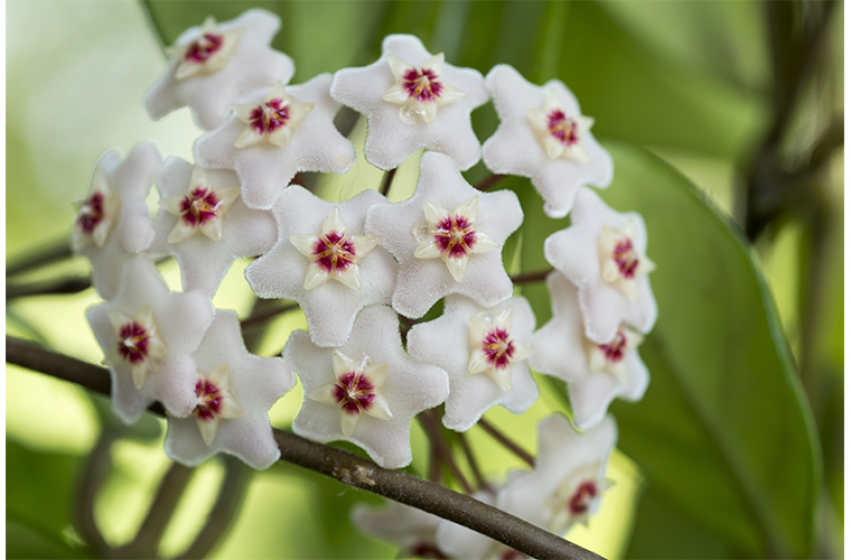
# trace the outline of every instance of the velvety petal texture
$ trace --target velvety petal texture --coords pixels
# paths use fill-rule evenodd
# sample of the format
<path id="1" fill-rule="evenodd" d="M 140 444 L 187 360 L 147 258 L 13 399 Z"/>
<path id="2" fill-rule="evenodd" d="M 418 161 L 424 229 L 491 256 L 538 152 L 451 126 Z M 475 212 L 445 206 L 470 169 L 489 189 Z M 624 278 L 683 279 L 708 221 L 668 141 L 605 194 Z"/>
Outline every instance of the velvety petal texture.
<path id="1" fill-rule="evenodd" d="M 525 412 L 538 398 L 538 387 L 530 373 L 526 349 L 535 326 L 535 317 L 526 298 L 515 297 L 493 308 L 487 309 L 462 296 L 449 296 L 445 299 L 443 315 L 435 320 L 415 325 L 407 334 L 407 349 L 414 358 L 424 363 L 437 365 L 449 374 L 450 391 L 446 402 L 443 423 L 446 427 L 458 431 L 465 431 L 472 427 L 488 409 L 496 405 L 501 405 L 515 414 Z M 506 390 L 486 371 L 471 372 L 471 354 L 482 351 L 482 338 L 492 343 L 490 365 L 497 361 L 509 378 L 510 390 Z M 512 319 L 505 330 L 510 348 L 500 354 L 494 320 L 510 308 Z M 478 318 L 487 322 L 488 329 L 485 334 L 474 337 L 478 344 L 473 344 L 471 322 Z"/>
<path id="2" fill-rule="evenodd" d="M 614 339 L 621 324 L 625 323 L 643 333 L 649 332 L 655 323 L 658 313 L 657 305 L 649 283 L 648 273 L 641 273 L 641 263 L 646 260 L 647 236 L 643 218 L 637 213 L 619 213 L 610 208 L 591 189 L 583 188 L 578 192 L 572 215 L 572 226 L 557 232 L 546 239 L 544 249 L 546 259 L 579 288 L 579 304 L 585 324 L 585 336 L 599 344 L 606 344 Z M 618 284 L 604 279 L 602 269 L 613 261 L 611 254 L 605 254 L 603 245 L 605 228 L 609 231 L 632 231 L 630 242 L 632 255 L 627 261 L 638 268 L 630 281 L 635 300 Z"/>
<path id="3" fill-rule="evenodd" d="M 332 121 L 340 105 L 329 96 L 331 74 L 320 74 L 302 85 L 286 86 L 286 94 L 298 102 L 314 105 L 294 130 L 286 147 L 265 143 L 238 148 L 234 145 L 248 126 L 234 113 L 218 128 L 200 137 L 195 144 L 195 155 L 199 165 L 210 168 L 233 169 L 239 176 L 243 187 L 242 196 L 245 203 L 252 208 L 270 208 L 275 198 L 297 173 L 303 171 L 345 173 L 354 162 L 356 153 L 353 145 L 337 131 Z M 250 92 L 239 99 L 240 104 L 261 104 L 269 93 L 269 86 Z"/>
<path id="4" fill-rule="evenodd" d="M 381 385 L 381 392 L 393 418 L 383 419 L 362 412 L 348 440 L 364 449 L 375 462 L 385 468 L 402 468 L 412 461 L 410 442 L 410 424 L 413 417 L 424 410 L 437 406 L 445 400 L 449 390 L 446 372 L 435 366 L 420 364 L 402 351 L 398 318 L 390 308 L 385 306 L 372 306 L 363 310 L 357 318 L 349 342 L 337 349 L 324 348 L 314 345 L 306 331 L 297 331 L 292 333 L 285 347 L 284 356 L 296 372 L 304 388 L 305 400 L 292 425 L 293 431 L 303 437 L 323 443 L 343 439 L 340 406 L 315 400 L 309 396 L 316 390 L 336 381 L 335 366 L 341 352 L 357 364 L 372 366 L 387 365 Z"/>
<path id="5" fill-rule="evenodd" d="M 114 298 L 118 291 L 122 266 L 135 254 L 148 248 L 155 236 L 149 217 L 146 201 L 158 169 L 162 161 L 159 151 L 152 142 L 142 142 L 135 147 L 123 161 L 118 149 L 111 149 L 102 156 L 95 169 L 91 191 L 86 198 L 78 203 L 79 209 L 72 246 L 75 251 L 91 261 L 94 288 L 106 301 Z"/>
<path id="6" fill-rule="evenodd" d="M 97 340 L 105 354 L 104 362 L 110 369 L 113 408 L 121 419 L 128 423 L 136 422 L 144 410 L 154 401 L 160 401 L 170 414 L 181 417 L 189 415 L 196 406 L 195 385 L 197 370 L 193 355 L 213 319 L 214 310 L 209 298 L 197 291 L 182 293 L 171 293 L 153 264 L 143 256 L 137 256 L 128 261 L 124 267 L 118 294 L 112 301 L 87 309 L 87 317 Z M 149 321 L 139 320 L 148 309 Z M 141 366 L 146 366 L 140 375 L 135 376 Z"/>
<path id="7" fill-rule="evenodd" d="M 493 307 L 512 296 L 513 285 L 504 268 L 502 260 L 502 247 L 509 235 L 522 224 L 523 213 L 516 195 L 511 191 L 482 192 L 475 189 L 465 181 L 453 160 L 442 154 L 427 151 L 422 157 L 417 187 L 412 197 L 400 203 L 377 205 L 368 210 L 365 233 L 381 237 L 381 244 L 399 261 L 400 269 L 392 304 L 394 309 L 401 314 L 413 318 L 422 317 L 435 302 L 449 294 L 464 295 L 484 307 Z M 475 235 L 484 234 L 482 244 L 487 241 L 487 252 L 477 252 L 476 245 L 469 254 L 463 254 L 464 265 L 463 278 L 460 282 L 447 265 L 459 259 L 452 257 L 445 260 L 437 258 L 437 254 L 422 254 L 423 245 L 430 242 L 430 217 L 434 208 L 449 211 L 453 220 L 474 203 L 476 207 L 472 227 Z M 455 220 L 452 227 L 456 227 L 461 220 Z"/>
<path id="8" fill-rule="evenodd" d="M 244 413 L 241 417 L 220 420 L 214 438 L 208 446 L 204 441 L 198 425 L 197 413 L 185 418 L 168 417 L 168 430 L 165 442 L 165 451 L 170 458 L 187 466 L 195 466 L 211 455 L 222 452 L 236 456 L 253 468 L 264 470 L 280 458 L 280 451 L 274 439 L 268 413 L 273 404 L 295 385 L 295 378 L 290 368 L 282 358 L 265 358 L 250 354 L 245 347 L 236 314 L 229 310 L 217 310 L 214 320 L 193 356 L 199 372 L 208 373 L 225 364 L 229 366 L 229 393 Z M 197 380 L 192 379 L 189 384 L 195 394 Z"/>
<path id="9" fill-rule="evenodd" d="M 496 504 L 498 508 L 558 534 L 564 534 L 572 524 L 584 521 L 599 508 L 601 496 L 606 487 L 604 476 L 609 456 L 616 444 L 617 430 L 613 417 L 609 416 L 591 430 L 583 433 L 577 432 L 565 417 L 557 414 L 543 419 L 538 425 L 538 451 L 535 468 L 510 477 L 507 483 L 499 493 Z"/>
<path id="10" fill-rule="evenodd" d="M 461 169 L 468 169 L 480 160 L 480 144 L 472 128 L 471 112 L 488 101 L 489 97 L 482 74 L 473 69 L 454 67 L 429 53 L 418 38 L 410 35 L 388 35 L 382 43 L 382 57 L 367 67 L 342 69 L 335 74 L 330 96 L 366 116 L 368 123 L 368 131 L 364 151 L 367 162 L 386 170 L 395 168 L 410 155 L 422 148 L 445 154 L 452 158 Z M 441 91 L 433 101 L 425 103 L 423 119 L 418 122 L 406 122 L 405 92 L 400 89 L 395 73 L 438 69 Z M 444 99 L 451 98 L 451 102 L 441 103 L 441 95 Z"/>
<path id="11" fill-rule="evenodd" d="M 209 36 L 209 30 L 199 27 L 192 27 L 179 36 L 172 50 L 181 57 L 173 55 L 164 74 L 149 91 L 145 99 L 145 106 L 152 119 L 157 120 L 177 109 L 189 105 L 197 125 L 206 130 L 210 130 L 222 124 L 233 103 L 243 93 L 281 81 L 287 84 L 294 72 L 294 65 L 289 57 L 270 48 L 270 42 L 281 26 L 280 18 L 271 12 L 260 9 L 250 9 L 235 19 L 218 25 L 214 34 L 223 39 L 229 54 L 222 63 L 198 73 L 178 78 L 181 67 L 187 56 L 187 49 L 191 49 Z M 228 33 L 240 29 L 242 33 L 236 33 L 232 47 L 227 45 Z"/>
<path id="12" fill-rule="evenodd" d="M 184 292 L 197 289 L 212 297 L 235 259 L 259 255 L 269 251 L 277 238 L 277 229 L 272 212 L 247 208 L 238 195 L 240 186 L 238 177 L 232 171 L 201 170 L 179 158 L 173 157 L 166 160 L 160 173 L 157 184 L 161 197 L 161 208 L 153 224 L 156 234 L 150 250 L 154 254 L 170 254 L 175 256 L 180 268 Z M 202 231 L 206 226 L 218 227 L 218 240 Z M 172 236 L 185 227 L 189 232 L 186 238 L 175 240 Z M 186 209 L 179 217 L 170 206 L 169 200 L 179 204 L 177 210 Z M 193 200 L 202 202 L 200 211 L 193 206 Z M 206 195 L 206 200 L 192 196 L 199 193 Z M 228 208 L 221 205 L 230 200 Z"/>
<path id="13" fill-rule="evenodd" d="M 517 175 L 531 178 L 532 183 L 545 200 L 544 212 L 552 218 L 563 218 L 570 212 L 578 189 L 585 184 L 603 188 L 610 184 L 613 176 L 613 162 L 611 156 L 596 140 L 591 132 L 580 133 L 576 143 L 586 157 L 573 158 L 546 151 L 545 144 L 552 142 L 559 148 L 558 138 L 567 143 L 555 117 L 561 112 L 562 119 L 581 116 L 579 105 L 574 95 L 561 81 L 552 80 L 543 86 L 531 84 L 511 66 L 501 64 L 494 67 L 487 75 L 486 82 L 492 96 L 500 121 L 497 131 L 484 143 L 482 151 L 485 164 L 493 173 Z M 545 126 L 552 125 L 553 137 L 548 139 L 537 135 L 528 111 L 539 111 L 549 109 Z M 548 93 L 555 98 L 552 106 L 547 106 Z"/>
<path id="14" fill-rule="evenodd" d="M 435 542 L 435 533 L 441 518 L 418 509 L 393 501 L 388 500 L 384 506 L 377 507 L 363 503 L 356 504 L 350 512 L 350 522 L 362 531 L 400 546 L 399 558 L 436 558 L 439 551 Z"/>
<path id="15" fill-rule="evenodd" d="M 311 339 L 317 346 L 342 346 L 349 338 L 357 312 L 369 305 L 390 303 L 395 285 L 398 266 L 388 252 L 381 247 L 375 247 L 359 257 L 364 252 L 357 241 L 363 241 L 364 225 L 367 209 L 387 200 L 376 191 L 368 190 L 345 202 L 333 203 L 319 199 L 301 186 L 293 185 L 281 192 L 272 210 L 278 225 L 278 241 L 270 251 L 248 266 L 245 273 L 252 290 L 262 298 L 282 298 L 297 301 L 305 314 Z M 305 249 L 309 254 L 319 241 L 324 225 L 336 208 L 344 226 L 345 238 L 353 241 L 356 261 L 345 274 L 358 274 L 360 289 L 334 279 L 328 279 L 313 287 L 305 287 L 306 279 L 315 272 L 316 263 L 300 251 L 298 243 L 301 235 L 311 238 Z"/>
<path id="16" fill-rule="evenodd" d="M 617 397 L 632 401 L 640 400 L 645 393 L 649 380 L 649 374 L 635 347 L 628 347 L 614 356 L 616 364 L 606 363 L 597 366 L 591 362 L 592 352 L 600 346 L 586 338 L 579 306 L 579 296 L 577 288 L 559 272 L 553 272 L 546 279 L 552 302 L 553 318 L 532 336 L 530 344 L 532 352 L 530 363 L 536 371 L 566 380 L 574 423 L 581 429 L 588 429 L 602 421 L 612 400 Z M 623 371 L 617 371 L 612 365 L 618 365 Z"/>

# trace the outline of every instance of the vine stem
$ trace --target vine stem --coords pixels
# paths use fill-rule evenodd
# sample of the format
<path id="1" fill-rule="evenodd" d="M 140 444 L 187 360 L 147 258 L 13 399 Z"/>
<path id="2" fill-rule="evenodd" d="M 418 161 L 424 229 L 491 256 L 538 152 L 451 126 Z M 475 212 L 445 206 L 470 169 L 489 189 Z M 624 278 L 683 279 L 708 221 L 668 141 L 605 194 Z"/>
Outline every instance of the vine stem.
<path id="1" fill-rule="evenodd" d="M 91 287 L 92 283 L 90 278 L 75 278 L 71 277 L 51 281 L 35 283 L 22 283 L 18 284 L 8 283 L 6 287 L 6 301 L 18 298 L 45 295 L 71 294 L 81 292 Z"/>
<path id="2" fill-rule="evenodd" d="M 549 274 L 555 270 L 551 268 L 545 270 L 522 273 L 515 276 L 510 277 L 511 281 L 516 285 L 540 282 L 544 281 Z"/>
<path id="3" fill-rule="evenodd" d="M 51 263 L 57 261 L 69 258 L 73 256 L 70 246 L 70 235 L 59 242 L 44 248 L 27 251 L 28 255 L 14 260 L 6 269 L 6 274 L 7 278 Z"/>
<path id="4" fill-rule="evenodd" d="M 382 186 L 380 192 L 384 197 L 387 197 L 394 178 L 398 168 L 394 168 L 384 173 Z"/>
<path id="5" fill-rule="evenodd" d="M 519 446 L 502 433 L 498 429 L 483 418 L 478 421 L 478 425 L 485 431 L 500 443 L 529 465 L 529 466 L 534 467 L 535 463 L 534 457 Z"/>
<path id="6" fill-rule="evenodd" d="M 346 484 L 371 492 L 430 513 L 474 530 L 539 560 L 552 559 L 588 560 L 602 558 L 596 554 L 503 511 L 429 481 L 398 471 L 383 468 L 369 460 L 343 450 L 310 441 L 288 432 L 273 429 L 273 435 L 281 451 L 281 459 L 326 475 Z M 20 339 L 6 336 L 6 362 L 74 382 L 107 395 L 110 391 L 110 376 L 106 369 L 41 347 Z"/>
<path id="7" fill-rule="evenodd" d="M 474 188 L 485 193 L 507 176 L 505 175 L 495 174 L 491 174 L 480 181 L 474 186 Z"/>

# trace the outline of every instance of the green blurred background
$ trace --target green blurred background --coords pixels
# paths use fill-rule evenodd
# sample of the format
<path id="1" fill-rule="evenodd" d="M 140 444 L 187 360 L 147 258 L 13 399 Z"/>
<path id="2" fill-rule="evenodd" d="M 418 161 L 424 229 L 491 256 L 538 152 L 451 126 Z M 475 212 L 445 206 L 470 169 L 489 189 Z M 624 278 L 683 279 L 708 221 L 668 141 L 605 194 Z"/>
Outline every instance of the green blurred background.
<path id="1" fill-rule="evenodd" d="M 840 557 L 843 543 L 843 160 L 841 119 L 843 108 L 843 6 L 824 2 L 447 2 L 150 2 L 150 13 L 136 1 L 8 1 L 7 6 L 7 264 L 69 236 L 73 215 L 70 202 L 86 193 L 94 163 L 104 150 L 115 145 L 126 153 L 140 139 L 156 140 L 163 154 L 191 159 L 191 143 L 198 134 L 185 108 L 154 124 L 143 111 L 142 97 L 166 65 L 154 24 L 167 41 L 211 12 L 224 21 L 257 4 L 281 13 L 284 23 L 275 45 L 295 59 L 297 84 L 320 72 L 370 63 L 379 55 L 381 37 L 390 32 L 412 32 L 452 63 L 486 72 L 495 63 L 510 63 L 538 84 L 557 76 L 575 91 L 585 113 L 596 118 L 595 135 L 619 146 L 626 142 L 645 147 L 693 182 L 709 204 L 719 208 L 753 240 L 798 369 L 818 432 L 816 463 L 823 464 L 825 486 L 815 494 L 813 556 Z M 71 524 L 79 478 L 101 432 L 112 429 L 122 438 L 111 451 L 113 468 L 95 502 L 95 517 L 108 543 L 117 546 L 132 538 L 169 463 L 162 450 L 165 421 L 150 417 L 129 430 L 112 417 L 108 401 L 71 385 L 9 366 L 6 379 L 7 557 L 77 557 L 91 554 Z M 240 513 L 211 555 L 220 558 L 393 558 L 396 548 L 358 533 L 348 525 L 348 509 L 354 502 L 379 500 L 294 466 L 279 464 L 252 477 Z M 612 460 L 610 476 L 617 482 L 588 528 L 578 527 L 569 538 L 608 557 L 740 557 L 750 549 L 654 490 L 639 466 L 620 452 Z M 84 320 L 84 310 L 99 300 L 90 290 L 77 295 L 18 299 L 7 304 L 7 331 L 97 364 L 102 356 Z M 174 556 L 191 541 L 213 501 L 224 470 L 221 461 L 209 461 L 197 472 L 166 533 L 160 553 Z M 518 420 L 499 408 L 486 416 L 521 441 L 527 441 L 539 419 L 563 407 L 558 391 L 544 381 L 541 401 Z M 487 474 L 495 478 L 521 463 L 475 429 L 469 434 Z M 247 316 L 254 301 L 237 262 L 214 301 Z M 270 356 L 280 350 L 289 330 L 306 327 L 298 312 L 278 318 L 260 342 L 259 352 Z M 294 416 L 303 396 L 297 388 L 272 409 L 273 425 L 285 428 Z M 23 282 L 86 272 L 86 262 L 72 261 L 24 276 Z M 425 435 L 414 425 L 414 473 L 428 470 Z M 473 116 L 482 141 L 496 128 L 494 110 L 486 106 Z M 365 189 L 381 179 L 362 163 L 346 177 Z M 171 286 L 179 288 L 177 266 L 168 262 L 161 268 Z M 526 206 L 527 186 L 515 186 L 528 214 L 536 199 Z M 486 173 L 480 165 L 468 174 L 472 180 Z M 351 133 L 356 145 L 363 135 L 362 125 Z M 416 161 L 404 164 L 413 175 Z"/>

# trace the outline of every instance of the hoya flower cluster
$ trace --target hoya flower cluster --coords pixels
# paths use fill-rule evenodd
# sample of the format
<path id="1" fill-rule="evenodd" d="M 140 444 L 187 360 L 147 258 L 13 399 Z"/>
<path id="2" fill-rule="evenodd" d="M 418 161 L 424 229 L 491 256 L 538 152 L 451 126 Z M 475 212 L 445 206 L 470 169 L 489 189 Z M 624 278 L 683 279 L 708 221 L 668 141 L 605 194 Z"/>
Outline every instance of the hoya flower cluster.
<path id="1" fill-rule="evenodd" d="M 164 76 L 150 89 L 145 102 L 152 119 L 187 105 L 204 132 L 194 144 L 195 163 L 161 156 L 153 143 L 141 143 L 124 159 L 115 151 L 106 152 L 95 170 L 90 193 L 80 204 L 72 247 L 92 262 L 95 289 L 106 301 L 87 313 L 113 379 L 113 407 L 123 420 L 133 423 L 154 400 L 166 407 L 169 426 L 165 449 L 170 458 L 190 466 L 221 450 L 260 469 L 280 458 L 266 411 L 300 379 L 306 399 L 291 426 L 298 435 L 320 442 L 346 440 L 360 446 L 382 467 L 399 468 L 411 463 L 410 428 L 414 417 L 438 419 L 450 430 L 467 432 L 496 404 L 521 415 L 540 395 L 532 370 L 566 380 L 577 431 L 564 417 L 552 416 L 540 424 L 535 468 L 480 487 L 474 496 L 561 535 L 599 508 L 607 459 L 616 442 L 616 426 L 606 409 L 613 398 L 641 399 L 649 379 L 636 348 L 655 322 L 656 309 L 647 274 L 655 267 L 646 255 L 647 237 L 641 216 L 612 211 L 586 185 L 607 187 L 613 175 L 613 160 L 590 133 L 594 120 L 581 114 L 577 101 L 562 82 L 531 85 L 513 68 L 499 64 L 484 78 L 477 70 L 456 67 L 409 35 L 388 35 L 376 63 L 289 84 L 295 68 L 290 58 L 268 46 L 281 24 L 277 16 L 254 8 L 233 21 L 217 24 L 212 18 L 179 36 Z M 502 262 L 504 242 L 523 224 L 523 211 L 514 192 L 472 187 L 461 174 L 482 159 L 491 172 L 529 177 L 544 199 L 548 216 L 571 215 L 572 225 L 546 239 L 545 255 L 555 269 L 547 279 L 555 317 L 538 331 L 532 307 L 519 295 Z M 397 204 L 371 188 L 344 202 L 328 202 L 294 181 L 299 173 L 346 173 L 354 162 L 356 150 L 332 122 L 342 104 L 360 112 L 369 127 L 363 154 L 371 164 L 389 173 L 415 152 L 424 150 L 414 196 Z M 281 358 L 261 358 L 246 351 L 235 312 L 213 308 L 212 299 L 234 259 L 256 257 L 244 274 L 255 295 L 298 302 L 309 328 L 290 335 Z M 509 558 L 513 550 L 402 505 L 385 512 L 355 511 L 354 522 L 415 554 L 465 558 Z M 471 125 L 471 112 L 492 99 L 502 123 L 482 147 Z M 170 293 L 153 262 L 172 256 L 178 261 L 183 292 Z M 145 202 L 154 183 L 159 193 L 159 211 L 152 221 Z M 425 322 L 422 317 L 442 299 L 443 315 Z"/>

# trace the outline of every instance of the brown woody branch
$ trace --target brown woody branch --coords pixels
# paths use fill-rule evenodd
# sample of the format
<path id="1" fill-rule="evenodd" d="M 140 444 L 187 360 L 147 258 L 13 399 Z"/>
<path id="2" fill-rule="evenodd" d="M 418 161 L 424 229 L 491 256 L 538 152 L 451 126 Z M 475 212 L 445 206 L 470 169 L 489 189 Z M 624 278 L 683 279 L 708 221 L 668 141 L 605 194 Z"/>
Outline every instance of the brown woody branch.
<path id="1" fill-rule="evenodd" d="M 371 461 L 340 449 L 316 443 L 284 431 L 272 429 L 284 460 L 329 476 L 345 484 L 354 486 L 430 513 L 472 529 L 537 559 L 600 559 L 598 555 L 500 510 L 431 482 L 400 471 L 385 469 Z M 80 384 L 92 390 L 106 394 L 110 394 L 110 376 L 106 369 L 38 346 L 26 341 L 6 336 L 7 362 Z"/>

